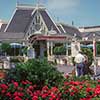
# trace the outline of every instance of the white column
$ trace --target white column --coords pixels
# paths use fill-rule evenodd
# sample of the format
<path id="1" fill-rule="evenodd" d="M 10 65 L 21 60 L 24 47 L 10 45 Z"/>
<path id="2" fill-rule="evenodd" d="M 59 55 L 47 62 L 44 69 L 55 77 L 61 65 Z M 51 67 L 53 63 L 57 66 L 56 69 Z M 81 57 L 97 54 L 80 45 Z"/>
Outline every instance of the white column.
<path id="1" fill-rule="evenodd" d="M 33 47 L 31 47 L 33 46 L 29 47 L 27 51 L 27 55 L 29 58 L 30 59 L 35 58 L 35 51 Z"/>
<path id="2" fill-rule="evenodd" d="M 48 60 L 50 55 L 49 52 L 49 46 L 50 44 L 48 40 L 47 43 L 47 54 Z"/>
<path id="3" fill-rule="evenodd" d="M 68 43 L 66 43 L 66 55 L 68 58 Z"/>
<path id="4" fill-rule="evenodd" d="M 40 57 L 43 58 L 44 56 L 44 47 L 43 43 L 40 43 Z"/>
<path id="5" fill-rule="evenodd" d="M 53 54 L 53 42 L 51 42 L 51 51 L 50 49 L 51 53 L 51 57 Z"/>

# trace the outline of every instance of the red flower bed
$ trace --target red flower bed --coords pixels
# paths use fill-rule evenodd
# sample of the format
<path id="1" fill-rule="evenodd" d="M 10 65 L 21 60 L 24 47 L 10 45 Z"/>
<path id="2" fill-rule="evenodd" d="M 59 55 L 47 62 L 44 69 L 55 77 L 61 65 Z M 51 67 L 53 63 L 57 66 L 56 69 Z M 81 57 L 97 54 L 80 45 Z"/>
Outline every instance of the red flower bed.
<path id="1" fill-rule="evenodd" d="M 66 79 L 63 84 L 59 87 L 56 86 L 52 87 L 51 87 L 47 85 L 44 86 L 40 89 L 36 88 L 39 87 L 35 84 L 31 84 L 33 83 L 29 81 L 28 80 L 19 82 L 12 81 L 12 83 L 0 83 L 0 100 L 90 100 L 94 99 L 95 100 L 99 100 L 100 98 L 100 80 L 96 81 L 90 80 L 80 81 L 76 81 L 68 79 Z"/>

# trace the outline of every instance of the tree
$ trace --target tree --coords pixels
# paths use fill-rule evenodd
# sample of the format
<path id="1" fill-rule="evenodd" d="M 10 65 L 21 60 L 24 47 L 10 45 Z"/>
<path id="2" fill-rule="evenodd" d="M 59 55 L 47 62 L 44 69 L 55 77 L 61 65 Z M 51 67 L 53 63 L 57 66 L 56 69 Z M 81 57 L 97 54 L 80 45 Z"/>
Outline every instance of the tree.
<path id="1" fill-rule="evenodd" d="M 8 43 L 2 43 L 0 49 L 1 47 L 1 51 L 4 53 L 10 54 L 11 50 L 11 45 Z"/>

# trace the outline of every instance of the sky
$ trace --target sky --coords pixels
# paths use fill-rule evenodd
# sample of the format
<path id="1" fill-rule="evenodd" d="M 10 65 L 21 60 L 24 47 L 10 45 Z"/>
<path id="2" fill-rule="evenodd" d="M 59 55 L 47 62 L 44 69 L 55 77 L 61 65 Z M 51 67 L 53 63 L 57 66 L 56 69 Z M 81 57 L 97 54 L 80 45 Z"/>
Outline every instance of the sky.
<path id="1" fill-rule="evenodd" d="M 39 1 L 39 3 L 44 5 L 47 9 L 50 15 L 54 20 L 54 21 L 63 23 L 71 25 L 73 20 L 74 24 L 74 26 L 78 27 L 91 26 L 96 26 L 100 25 L 100 0 L 0 0 L 0 19 L 7 21 L 9 21 L 12 15 L 14 10 L 16 7 L 16 2 L 18 2 L 24 4 L 30 4 L 34 5 L 35 4 Z"/>

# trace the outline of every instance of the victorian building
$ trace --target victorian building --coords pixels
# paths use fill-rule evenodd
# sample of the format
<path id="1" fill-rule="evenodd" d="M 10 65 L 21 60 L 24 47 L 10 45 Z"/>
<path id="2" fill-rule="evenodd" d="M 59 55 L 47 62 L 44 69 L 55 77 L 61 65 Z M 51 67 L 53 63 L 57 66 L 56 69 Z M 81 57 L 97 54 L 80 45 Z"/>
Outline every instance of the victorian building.
<path id="1" fill-rule="evenodd" d="M 36 57 L 42 57 L 47 56 L 48 60 L 52 60 L 54 56 L 53 55 L 53 49 L 56 45 L 60 44 L 61 45 L 66 46 L 66 50 L 65 59 L 68 55 L 68 44 L 69 44 L 76 39 L 81 39 L 81 34 L 79 30 L 76 27 L 67 25 L 62 23 L 56 23 L 51 17 L 49 13 L 45 7 L 41 5 L 32 6 L 20 4 L 17 4 L 16 7 L 15 12 L 14 10 L 13 14 L 8 23 L 2 23 L 0 27 L 0 40 L 1 42 L 18 43 L 24 44 L 28 46 L 30 46 L 30 48 L 34 48 L 35 56 Z M 78 48 L 77 50 L 79 50 Z"/>

